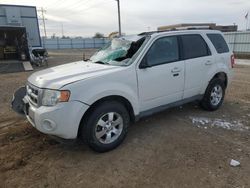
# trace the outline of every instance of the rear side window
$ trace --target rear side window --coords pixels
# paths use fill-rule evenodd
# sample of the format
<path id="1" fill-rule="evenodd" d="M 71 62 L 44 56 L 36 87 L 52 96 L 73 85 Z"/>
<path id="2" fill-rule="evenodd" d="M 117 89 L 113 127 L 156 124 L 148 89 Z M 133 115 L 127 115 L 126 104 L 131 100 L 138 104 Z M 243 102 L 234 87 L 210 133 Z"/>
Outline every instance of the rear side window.
<path id="1" fill-rule="evenodd" d="M 227 44 L 225 40 L 222 36 L 221 34 L 207 34 L 208 37 L 214 46 L 218 54 L 219 53 L 225 53 L 229 52 L 229 49 Z"/>
<path id="2" fill-rule="evenodd" d="M 183 57 L 185 59 L 196 58 L 211 55 L 210 51 L 205 41 L 200 35 L 196 34 L 194 35 L 182 35 L 181 37 L 182 41 Z"/>

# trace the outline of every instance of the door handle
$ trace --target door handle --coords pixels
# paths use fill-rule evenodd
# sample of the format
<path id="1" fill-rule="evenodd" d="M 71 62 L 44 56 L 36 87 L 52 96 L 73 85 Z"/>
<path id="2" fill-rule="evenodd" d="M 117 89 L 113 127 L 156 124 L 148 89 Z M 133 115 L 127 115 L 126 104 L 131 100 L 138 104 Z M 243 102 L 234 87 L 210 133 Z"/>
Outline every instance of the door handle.
<path id="1" fill-rule="evenodd" d="M 181 68 L 176 67 L 172 69 L 171 72 L 172 73 L 177 73 L 181 71 Z"/>
<path id="2" fill-rule="evenodd" d="M 205 63 L 205 65 L 211 65 L 213 63 L 209 60 L 208 59 Z"/>

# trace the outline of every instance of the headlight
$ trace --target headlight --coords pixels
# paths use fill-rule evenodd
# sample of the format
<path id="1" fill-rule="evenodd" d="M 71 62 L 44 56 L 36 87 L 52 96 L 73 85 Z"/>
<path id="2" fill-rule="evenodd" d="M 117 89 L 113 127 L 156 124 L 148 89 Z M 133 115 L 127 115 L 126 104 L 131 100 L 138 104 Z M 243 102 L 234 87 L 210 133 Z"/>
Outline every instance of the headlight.
<path id="1" fill-rule="evenodd" d="M 70 91 L 65 90 L 61 91 L 57 90 L 53 90 L 45 89 L 43 92 L 42 101 L 42 105 L 45 106 L 53 106 L 57 104 L 59 102 L 67 102 L 69 99 L 70 95 Z"/>

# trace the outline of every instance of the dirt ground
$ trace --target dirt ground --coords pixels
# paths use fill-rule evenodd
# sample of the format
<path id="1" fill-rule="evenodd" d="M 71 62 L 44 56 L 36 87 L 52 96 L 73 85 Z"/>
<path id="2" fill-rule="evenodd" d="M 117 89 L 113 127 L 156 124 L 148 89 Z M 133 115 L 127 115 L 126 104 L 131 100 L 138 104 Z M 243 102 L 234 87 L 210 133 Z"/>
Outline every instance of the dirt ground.
<path id="1" fill-rule="evenodd" d="M 139 121 L 131 126 L 127 137 L 122 145 L 111 152 L 100 154 L 94 152 L 85 145 L 78 143 L 64 143 L 58 142 L 46 135 L 40 133 L 36 130 L 24 119 L 15 114 L 10 108 L 10 103 L 14 90 L 26 83 L 27 77 L 33 72 L 26 72 L 0 75 L 0 183 L 0 187 L 183 187 L 226 187 L 250 187 L 250 95 L 250 66 L 238 64 L 235 68 L 235 76 L 227 91 L 224 104 L 218 111 L 212 112 L 203 111 L 196 103 L 189 104 L 163 112 Z M 50 51 L 49 65 L 52 66 L 82 59 L 82 52 L 78 50 Z M 241 162 L 239 167 L 231 167 L 229 163 L 232 158 Z M 91 49 L 85 53 L 89 56 Z"/>

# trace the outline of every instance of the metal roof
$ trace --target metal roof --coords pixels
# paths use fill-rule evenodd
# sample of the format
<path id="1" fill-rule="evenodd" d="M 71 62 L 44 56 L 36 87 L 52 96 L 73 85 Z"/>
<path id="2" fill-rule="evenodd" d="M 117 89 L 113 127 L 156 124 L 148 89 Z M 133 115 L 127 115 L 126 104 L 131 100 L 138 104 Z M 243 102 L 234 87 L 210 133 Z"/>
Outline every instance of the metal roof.
<path id="1" fill-rule="evenodd" d="M 7 4 L 0 4 L 0 6 L 7 6 L 18 7 L 22 7 L 33 8 L 37 8 L 34 6 L 25 5 L 21 5 Z"/>

